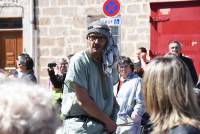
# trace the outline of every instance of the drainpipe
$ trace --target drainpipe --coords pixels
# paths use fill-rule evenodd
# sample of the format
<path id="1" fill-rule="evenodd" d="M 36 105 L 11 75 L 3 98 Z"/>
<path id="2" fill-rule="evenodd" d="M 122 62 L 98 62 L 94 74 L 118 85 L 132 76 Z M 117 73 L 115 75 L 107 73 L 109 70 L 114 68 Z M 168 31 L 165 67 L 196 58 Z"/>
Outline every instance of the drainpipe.
<path id="1" fill-rule="evenodd" d="M 36 0 L 33 0 L 33 20 L 34 30 L 37 30 L 37 23 L 36 10 Z"/>
<path id="2" fill-rule="evenodd" d="M 31 19 L 32 23 L 32 37 L 33 41 L 31 42 L 33 42 L 32 49 L 34 59 L 35 67 L 35 74 L 38 80 L 39 83 L 39 67 L 38 52 L 38 45 L 37 41 L 38 37 L 37 28 L 37 23 L 36 8 L 37 4 L 36 0 L 31 0 L 30 4 L 32 5 L 31 7 L 32 11 L 31 15 L 32 15 L 31 17 L 32 21 Z"/>

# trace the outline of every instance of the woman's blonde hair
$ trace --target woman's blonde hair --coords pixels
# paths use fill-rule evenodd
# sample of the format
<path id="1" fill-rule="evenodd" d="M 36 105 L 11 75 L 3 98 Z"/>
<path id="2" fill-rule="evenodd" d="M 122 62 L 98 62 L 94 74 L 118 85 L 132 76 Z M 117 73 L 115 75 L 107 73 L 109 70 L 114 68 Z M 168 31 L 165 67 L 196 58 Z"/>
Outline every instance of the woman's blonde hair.
<path id="1" fill-rule="evenodd" d="M 150 113 L 152 122 L 154 123 L 154 133 L 161 133 L 169 129 L 179 125 L 187 124 L 199 128 L 200 124 L 199 119 L 200 121 L 200 113 L 199 115 L 200 109 L 197 100 L 197 96 L 193 90 L 193 84 L 191 76 L 187 67 L 178 57 L 174 56 L 167 56 L 163 57 L 158 57 L 149 63 L 145 71 L 143 82 L 143 88 L 145 100 L 145 104 L 148 112 Z"/>

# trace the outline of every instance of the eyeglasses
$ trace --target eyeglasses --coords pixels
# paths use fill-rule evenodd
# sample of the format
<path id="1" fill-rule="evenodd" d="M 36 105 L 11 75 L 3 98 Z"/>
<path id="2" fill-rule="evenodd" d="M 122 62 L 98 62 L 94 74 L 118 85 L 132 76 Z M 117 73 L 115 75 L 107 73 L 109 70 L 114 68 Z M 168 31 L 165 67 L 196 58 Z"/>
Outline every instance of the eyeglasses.
<path id="1" fill-rule="evenodd" d="M 97 40 L 101 42 L 105 42 L 106 40 L 107 39 L 103 36 L 90 35 L 89 37 L 88 35 L 88 39 L 91 41 L 96 41 Z"/>
<path id="2" fill-rule="evenodd" d="M 122 68 L 126 68 L 130 65 L 126 64 L 120 64 L 119 67 Z"/>
<path id="3" fill-rule="evenodd" d="M 60 66 L 68 66 L 68 63 L 61 63 Z"/>
<path id="4" fill-rule="evenodd" d="M 22 66 L 24 65 L 20 64 L 19 59 L 17 56 L 16 61 L 16 62 L 18 66 Z"/>
<path id="5" fill-rule="evenodd" d="M 17 64 L 19 67 L 24 66 L 22 64 L 19 63 Z"/>
<path id="6" fill-rule="evenodd" d="M 172 46 L 174 47 L 171 47 L 171 49 L 178 49 L 180 48 L 176 46 Z"/>
<path id="7" fill-rule="evenodd" d="M 17 63 L 18 66 L 24 66 L 18 62 Z"/>

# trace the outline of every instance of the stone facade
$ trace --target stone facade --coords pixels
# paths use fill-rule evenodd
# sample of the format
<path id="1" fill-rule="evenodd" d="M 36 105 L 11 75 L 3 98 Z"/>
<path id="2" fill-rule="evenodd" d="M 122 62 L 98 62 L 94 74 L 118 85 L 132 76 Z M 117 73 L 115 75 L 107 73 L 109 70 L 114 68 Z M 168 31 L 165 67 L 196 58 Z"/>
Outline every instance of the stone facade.
<path id="1" fill-rule="evenodd" d="M 7 18 L 8 17 L 15 13 L 15 17 L 19 14 L 23 20 L 23 51 L 29 53 L 34 59 L 36 66 L 35 71 L 40 83 L 44 85 L 48 85 L 47 63 L 51 62 L 56 61 L 60 58 L 79 51 L 84 49 L 87 47 L 86 42 L 86 29 L 90 18 L 106 17 L 103 13 L 103 4 L 106 0 L 35 0 L 36 4 L 34 6 L 34 0 L 0 0 L 0 5 L 2 9 L 3 6 L 11 8 L 14 7 L 16 8 L 15 12 L 11 13 L 10 15 L 5 13 L 1 14 L 1 18 L 4 14 Z M 119 26 L 120 32 L 120 46 L 119 46 L 121 54 L 122 55 L 133 57 L 135 52 L 136 48 L 143 46 L 149 49 L 150 39 L 149 16 L 150 12 L 149 5 L 149 0 L 122 0 L 121 3 L 121 9 L 119 15 L 122 21 L 120 28 Z M 18 11 L 18 7 L 22 8 L 23 12 Z M 34 26 L 35 19 L 36 17 L 36 26 Z M 4 10 L 7 11 L 13 11 L 11 10 Z"/>
<path id="2" fill-rule="evenodd" d="M 121 33 L 121 49 L 122 55 L 124 55 L 132 57 L 134 56 L 134 53 L 137 48 L 143 46 L 147 48 L 148 49 L 149 48 L 150 40 L 150 34 L 149 17 L 150 11 L 149 6 L 149 2 L 146 0 L 132 0 L 121 3 L 122 7 L 121 14 L 122 18 Z"/>
<path id="3" fill-rule="evenodd" d="M 39 31 L 38 36 L 39 54 L 39 62 L 38 60 L 39 68 L 38 72 L 40 75 L 40 83 L 47 83 L 47 79 L 48 77 L 46 69 L 47 63 L 50 62 L 55 61 L 61 57 L 65 57 L 70 54 L 82 50 L 86 48 L 86 40 L 85 36 L 87 24 L 87 16 L 103 16 L 103 12 L 102 7 L 105 0 L 38 0 L 37 10 L 38 26 L 37 26 Z M 149 7 L 149 0 L 124 0 L 121 4 L 121 10 L 119 16 L 121 16 L 122 21 L 121 28 L 121 42 L 120 51 L 122 55 L 133 57 L 135 51 L 137 47 L 143 46 L 148 49 L 150 43 L 149 16 L 150 12 Z"/>

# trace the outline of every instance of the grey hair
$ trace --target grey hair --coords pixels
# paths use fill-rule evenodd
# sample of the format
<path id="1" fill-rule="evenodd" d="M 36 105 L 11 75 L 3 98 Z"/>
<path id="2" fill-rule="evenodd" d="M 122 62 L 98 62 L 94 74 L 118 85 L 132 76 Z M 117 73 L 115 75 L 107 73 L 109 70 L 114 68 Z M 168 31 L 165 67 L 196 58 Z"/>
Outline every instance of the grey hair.
<path id="1" fill-rule="evenodd" d="M 29 85 L 21 81 L 11 81 L 7 82 L 1 83 L 0 88 L 0 133 L 3 134 L 55 134 L 56 130 L 60 125 L 61 123 L 58 116 L 57 112 L 54 106 L 53 107 L 51 92 L 46 89 L 43 88 L 38 85 Z"/>

